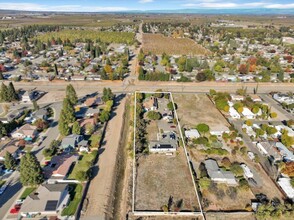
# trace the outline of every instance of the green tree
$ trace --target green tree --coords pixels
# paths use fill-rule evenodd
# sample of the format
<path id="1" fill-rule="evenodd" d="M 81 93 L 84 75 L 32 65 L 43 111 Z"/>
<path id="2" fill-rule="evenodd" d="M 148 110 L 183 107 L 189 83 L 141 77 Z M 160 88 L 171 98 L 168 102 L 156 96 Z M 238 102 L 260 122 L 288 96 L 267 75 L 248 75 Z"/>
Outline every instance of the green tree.
<path id="1" fill-rule="evenodd" d="M 60 118 L 58 124 L 59 131 L 62 136 L 66 136 L 70 134 L 70 130 L 67 120 L 66 115 L 62 109 L 61 111 Z"/>
<path id="2" fill-rule="evenodd" d="M 64 118 L 67 123 L 70 124 L 68 123 L 73 123 L 75 120 L 75 111 L 73 106 L 71 102 L 68 98 L 65 98 L 63 101 L 63 105 L 62 112 L 65 116 Z"/>
<path id="3" fill-rule="evenodd" d="M 10 101 L 14 101 L 18 100 L 18 96 L 15 90 L 14 86 L 12 82 L 10 82 L 8 86 L 7 94 L 8 96 L 8 100 Z"/>
<path id="4" fill-rule="evenodd" d="M 203 134 L 207 133 L 207 131 L 208 133 L 210 129 L 208 125 L 203 123 L 201 123 L 197 125 L 196 128 L 198 131 L 199 132 Z"/>
<path id="5" fill-rule="evenodd" d="M 104 88 L 103 90 L 103 94 L 102 98 L 103 102 L 108 102 L 106 101 L 113 100 L 114 99 L 114 95 L 111 90 L 110 88 Z"/>
<path id="6" fill-rule="evenodd" d="M 151 120 L 159 120 L 161 118 L 161 114 L 158 112 L 153 111 L 149 111 L 147 114 L 147 117 Z"/>
<path id="7" fill-rule="evenodd" d="M 20 180 L 23 186 L 35 186 L 41 184 L 44 180 L 42 169 L 39 162 L 33 153 L 27 153 L 21 158 L 20 165 Z"/>
<path id="8" fill-rule="evenodd" d="M 0 80 L 3 80 L 4 79 L 2 71 L 0 71 Z"/>
<path id="9" fill-rule="evenodd" d="M 233 174 L 238 177 L 243 175 L 243 170 L 241 166 L 240 167 L 239 163 L 236 163 L 236 162 L 232 164 L 230 168 L 231 172 L 235 173 Z"/>
<path id="10" fill-rule="evenodd" d="M 15 158 L 13 157 L 11 153 L 7 151 L 5 157 L 5 162 L 4 160 L 5 167 L 9 170 L 14 170 L 17 164 L 17 162 Z"/>
<path id="11" fill-rule="evenodd" d="M 66 97 L 68 98 L 72 105 L 73 105 L 77 104 L 78 98 L 75 90 L 73 86 L 71 85 L 73 84 L 69 84 L 68 86 L 67 84 L 66 91 Z"/>
<path id="12" fill-rule="evenodd" d="M 174 110 L 173 105 L 172 101 L 171 103 L 170 101 L 167 105 L 167 108 L 171 111 L 173 111 Z M 175 105 L 176 107 L 176 104 Z"/>
<path id="13" fill-rule="evenodd" d="M 33 103 L 33 107 L 34 111 L 40 110 L 39 109 L 39 107 L 36 100 L 33 100 L 32 103 Z"/>
<path id="14" fill-rule="evenodd" d="M 1 94 L 0 92 L 1 101 L 7 102 L 8 101 L 9 101 L 8 93 L 8 89 L 6 85 L 3 83 L 1 85 Z"/>
<path id="15" fill-rule="evenodd" d="M 103 123 L 109 120 L 110 116 L 110 112 L 106 111 L 103 110 L 100 115 L 99 120 Z"/>
<path id="16" fill-rule="evenodd" d="M 76 121 L 73 123 L 72 132 L 74 134 L 80 135 L 81 131 L 81 128 L 78 121 Z"/>

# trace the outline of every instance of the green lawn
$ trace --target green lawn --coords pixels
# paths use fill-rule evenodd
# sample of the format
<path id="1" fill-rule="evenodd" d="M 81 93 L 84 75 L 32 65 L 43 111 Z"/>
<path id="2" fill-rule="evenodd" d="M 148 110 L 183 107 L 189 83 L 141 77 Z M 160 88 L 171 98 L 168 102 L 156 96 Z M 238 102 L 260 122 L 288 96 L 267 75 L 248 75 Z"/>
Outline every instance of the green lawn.
<path id="1" fill-rule="evenodd" d="M 80 184 L 72 184 L 69 186 L 73 189 L 70 192 L 70 198 L 71 200 L 69 204 L 62 212 L 62 216 L 70 216 L 74 215 L 80 202 L 82 198 L 82 194 L 83 186 Z"/>
<path id="2" fill-rule="evenodd" d="M 80 157 L 83 157 L 77 162 L 69 176 L 68 179 L 80 179 L 78 178 L 77 177 L 77 173 L 81 172 L 79 171 L 87 172 L 92 165 L 93 162 L 97 154 L 97 151 L 93 151 L 93 152 L 88 154 L 84 154 Z"/>
<path id="3" fill-rule="evenodd" d="M 2 180 L 0 180 L 0 187 L 5 184 L 6 181 Z"/>
<path id="4" fill-rule="evenodd" d="M 35 190 L 36 190 L 36 187 L 29 187 L 27 188 L 26 188 L 20 197 L 20 199 L 24 199 L 29 195 Z"/>
<path id="5" fill-rule="evenodd" d="M 92 134 L 90 138 L 89 138 L 91 145 L 92 148 L 99 148 L 99 144 L 101 139 L 101 135 L 100 133 L 98 134 Z"/>

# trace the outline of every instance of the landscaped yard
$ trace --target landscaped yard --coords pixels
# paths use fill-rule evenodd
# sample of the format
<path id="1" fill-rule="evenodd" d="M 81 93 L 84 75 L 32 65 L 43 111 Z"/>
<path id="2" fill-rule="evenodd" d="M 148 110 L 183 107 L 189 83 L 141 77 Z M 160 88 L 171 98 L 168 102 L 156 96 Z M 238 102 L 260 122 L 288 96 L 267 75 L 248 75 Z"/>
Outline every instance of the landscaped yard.
<path id="1" fill-rule="evenodd" d="M 20 197 L 20 199 L 24 199 L 34 191 L 36 190 L 36 187 L 27 187 L 24 191 Z"/>
<path id="2" fill-rule="evenodd" d="M 82 194 L 83 186 L 80 184 L 72 184 L 71 183 L 70 188 L 72 188 L 70 192 L 70 202 L 66 208 L 62 211 L 62 216 L 70 216 L 74 215 L 80 202 L 82 198 Z"/>
<path id="3" fill-rule="evenodd" d="M 85 180 L 86 179 L 82 178 L 84 174 L 88 172 L 88 171 L 92 165 L 93 162 L 96 157 L 97 153 L 97 150 L 95 150 L 90 153 L 86 154 L 88 153 L 83 154 L 74 167 L 68 178 L 69 179 Z"/>

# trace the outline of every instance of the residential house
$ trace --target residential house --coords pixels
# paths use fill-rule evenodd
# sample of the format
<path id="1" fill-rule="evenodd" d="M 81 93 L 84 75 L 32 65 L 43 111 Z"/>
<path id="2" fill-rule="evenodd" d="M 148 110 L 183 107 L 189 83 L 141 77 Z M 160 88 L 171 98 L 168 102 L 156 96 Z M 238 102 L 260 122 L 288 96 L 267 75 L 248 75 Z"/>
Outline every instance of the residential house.
<path id="1" fill-rule="evenodd" d="M 8 151 L 11 155 L 12 153 L 12 156 L 17 157 L 17 153 L 19 149 L 20 148 L 14 145 L 10 145 L 5 147 L 0 151 L 0 161 L 4 161 L 5 159 L 6 154 Z"/>
<path id="2" fill-rule="evenodd" d="M 241 117 L 239 113 L 238 113 L 234 107 L 230 107 L 229 109 L 229 113 L 232 118 L 235 119 L 240 119 Z"/>
<path id="3" fill-rule="evenodd" d="M 200 135 L 197 129 L 192 129 L 188 130 L 185 130 L 185 137 L 189 139 L 196 139 L 200 137 Z"/>
<path id="4" fill-rule="evenodd" d="M 223 183 L 225 183 L 229 185 L 237 185 L 237 182 L 232 172 L 231 171 L 227 171 L 220 169 L 216 161 L 212 159 L 208 159 L 204 162 L 208 175 L 212 181 Z"/>
<path id="5" fill-rule="evenodd" d="M 78 155 L 66 154 L 63 154 L 52 157 L 52 158 L 49 164 L 45 168 L 44 166 L 45 178 L 49 179 L 49 178 L 58 180 L 59 179 L 64 179 L 67 175 L 68 174 L 73 163 L 76 163 L 79 157 Z"/>
<path id="6" fill-rule="evenodd" d="M 250 108 L 244 107 L 242 113 L 243 116 L 248 119 L 254 119 L 255 118 L 255 114 L 249 109 Z"/>
<path id="7" fill-rule="evenodd" d="M 158 101 L 156 97 L 151 96 L 151 97 L 148 98 L 144 101 L 143 106 L 146 112 L 147 111 L 153 111 L 158 109 Z"/>
<path id="8" fill-rule="evenodd" d="M 89 133 L 91 130 L 89 129 L 95 129 L 97 122 L 96 118 L 94 117 L 92 118 L 87 118 L 78 120 L 79 124 L 81 128 L 85 133 Z"/>
<path id="9" fill-rule="evenodd" d="M 253 102 L 261 102 L 262 100 L 258 95 L 254 94 L 251 94 L 249 95 Z"/>
<path id="10" fill-rule="evenodd" d="M 22 96 L 22 102 L 26 102 L 24 103 L 28 102 L 32 102 L 33 100 L 33 96 L 34 98 L 33 94 L 34 93 L 30 91 L 26 91 Z"/>
<path id="11" fill-rule="evenodd" d="M 249 167 L 245 164 L 242 164 L 240 165 L 243 170 L 244 174 L 245 177 L 248 178 L 253 178 L 253 174 Z"/>
<path id="12" fill-rule="evenodd" d="M 48 112 L 47 109 L 42 108 L 38 110 L 32 114 L 35 119 L 38 119 L 47 120 L 48 116 Z"/>
<path id="13" fill-rule="evenodd" d="M 222 136 L 223 133 L 229 133 L 230 131 L 228 127 L 224 125 L 220 124 L 218 125 L 210 125 L 210 133 L 211 135 Z"/>
<path id="14" fill-rule="evenodd" d="M 82 140 L 84 140 L 84 139 L 83 135 L 80 135 L 72 134 L 70 135 L 69 135 L 64 138 L 63 139 L 60 147 L 65 150 L 70 150 L 75 149 Z"/>
<path id="15" fill-rule="evenodd" d="M 233 101 L 243 101 L 244 99 L 244 97 L 240 95 L 238 95 L 232 94 L 231 97 Z"/>
<path id="16" fill-rule="evenodd" d="M 85 106 L 90 107 L 101 105 L 103 103 L 101 97 L 91 97 L 87 99 L 86 100 L 84 103 Z"/>
<path id="17" fill-rule="evenodd" d="M 276 142 L 275 147 L 276 145 L 276 147 L 279 151 L 281 155 L 285 161 L 294 161 L 294 156 L 292 151 L 291 151 L 284 145 L 280 142 Z"/>
<path id="18" fill-rule="evenodd" d="M 29 195 L 24 201 L 21 207 L 20 212 L 21 216 L 29 218 L 33 215 L 39 214 L 40 216 L 45 215 L 47 217 L 51 215 L 53 216 L 60 215 L 62 211 L 68 204 L 70 200 L 69 188 L 68 184 L 44 184 L 39 186 L 37 190 Z"/>
<path id="19" fill-rule="evenodd" d="M 169 132 L 161 134 L 160 134 L 157 141 L 150 141 L 149 146 L 149 151 L 153 153 L 165 153 L 174 152 L 177 150 L 177 146 L 178 146 L 176 134 L 173 132 Z"/>
<path id="20" fill-rule="evenodd" d="M 268 156 L 269 158 L 272 162 L 281 161 L 282 159 L 282 157 L 280 153 L 277 148 L 276 148 L 274 143 L 272 143 L 265 141 L 267 142 L 260 142 L 256 143 L 256 145 L 259 150 L 264 156 Z"/>
<path id="21" fill-rule="evenodd" d="M 26 141 L 30 141 L 34 139 L 36 136 L 38 132 L 37 131 L 37 127 L 29 124 L 25 124 L 19 128 L 11 134 L 12 137 L 18 139 L 25 139 Z"/>
<path id="22" fill-rule="evenodd" d="M 282 177 L 280 178 L 279 178 L 277 182 L 282 189 L 289 199 L 291 199 L 294 203 L 294 189 L 290 182 L 290 178 L 286 177 Z"/>

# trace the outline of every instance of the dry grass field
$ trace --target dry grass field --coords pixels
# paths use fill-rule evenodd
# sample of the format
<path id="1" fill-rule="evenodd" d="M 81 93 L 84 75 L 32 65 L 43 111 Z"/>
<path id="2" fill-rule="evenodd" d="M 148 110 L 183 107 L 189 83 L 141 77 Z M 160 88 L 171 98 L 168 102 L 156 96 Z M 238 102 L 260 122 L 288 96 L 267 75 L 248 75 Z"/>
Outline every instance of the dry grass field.
<path id="1" fill-rule="evenodd" d="M 204 123 L 208 124 L 212 128 L 221 125 L 229 127 L 228 123 L 205 94 L 173 94 L 174 100 L 178 107 L 177 112 L 180 122 L 182 127 L 193 127 L 200 123 Z"/>
<path id="2" fill-rule="evenodd" d="M 179 148 L 178 153 L 174 156 L 167 156 L 164 154 L 151 154 L 147 156 L 143 156 L 136 162 L 139 164 L 137 168 L 136 191 L 135 200 L 135 210 L 139 211 L 146 210 L 161 211 L 161 206 L 168 204 L 169 197 L 172 196 L 174 203 L 182 199 L 183 203 L 182 210 L 190 211 L 199 210 L 197 199 L 193 186 L 192 180 L 186 160 L 183 148 Z"/>
<path id="3" fill-rule="evenodd" d="M 143 34 L 143 41 L 142 45 L 143 47 L 143 51 L 146 53 L 151 52 L 157 55 L 160 55 L 165 52 L 166 53 L 170 55 L 206 55 L 210 53 L 209 51 L 200 45 L 199 45 L 194 41 L 190 39 L 186 38 L 178 38 L 166 37 L 160 34 Z"/>
<path id="4" fill-rule="evenodd" d="M 128 217 L 129 220 L 200 220 L 204 219 L 200 216 L 196 217 L 188 217 L 172 216 L 145 216 L 140 217 L 136 216 L 136 217 L 131 214 Z"/>

